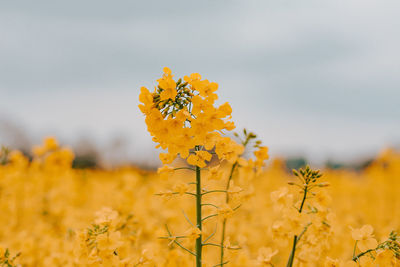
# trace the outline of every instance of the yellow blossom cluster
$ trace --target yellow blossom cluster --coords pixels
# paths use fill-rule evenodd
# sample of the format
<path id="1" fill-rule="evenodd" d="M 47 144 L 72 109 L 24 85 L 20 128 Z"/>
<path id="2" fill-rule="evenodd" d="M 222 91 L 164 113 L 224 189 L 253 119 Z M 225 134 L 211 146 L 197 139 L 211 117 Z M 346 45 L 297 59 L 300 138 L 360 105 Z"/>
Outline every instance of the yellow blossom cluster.
<path id="1" fill-rule="evenodd" d="M 205 79 L 201 80 L 201 75 L 195 73 L 175 81 L 170 69 L 165 66 L 163 77 L 157 80 L 158 84 L 151 93 L 147 88 L 142 87 L 139 99 L 142 104 L 139 105 L 140 110 L 147 116 L 145 120 L 149 131 L 158 147 L 169 150 L 168 152 L 159 154 L 161 161 L 165 164 L 171 163 L 179 153 L 181 158 L 187 159 L 189 164 L 201 167 L 206 167 L 206 161 L 210 161 L 212 156 L 208 151 L 214 148 L 219 158 L 234 162 L 239 154 L 243 151 L 243 147 L 232 140 L 228 137 L 223 137 L 223 130 L 231 131 L 235 128 L 234 123 L 230 120 L 232 111 L 229 103 L 225 103 L 215 108 L 215 101 L 219 98 L 215 92 L 218 88 L 218 84 Z M 204 150 L 195 149 L 203 146 Z M 192 153 L 190 153 L 195 150 L 199 150 Z"/>
<path id="2" fill-rule="evenodd" d="M 190 219 L 196 214 L 189 195 L 172 194 L 167 202 L 153 195 L 168 188 L 181 192 L 192 192 L 192 188 L 184 185 L 191 171 L 185 170 L 171 174 L 174 179 L 162 180 L 157 173 L 129 167 L 108 170 L 72 169 L 70 165 L 59 168 L 57 162 L 52 161 L 53 166 L 38 165 L 43 155 L 34 157 L 31 161 L 20 152 L 14 151 L 8 155 L 7 163 L 0 165 L 0 214 L 1 218 L 0 237 L 0 263 L 14 266 L 193 266 L 193 256 L 181 249 L 173 240 L 179 241 L 191 248 L 191 240 L 174 233 L 181 233 L 195 239 L 200 233 L 181 217 L 183 209 Z M 346 170 L 323 170 L 322 182 L 329 181 L 330 187 L 315 188 L 316 195 L 308 199 L 304 218 L 293 207 L 299 207 L 301 195 L 297 187 L 286 185 L 296 181 L 284 166 L 281 160 L 275 159 L 258 175 L 252 178 L 235 179 L 234 187 L 249 188 L 245 190 L 234 189 L 231 194 L 246 199 L 240 208 L 232 212 L 234 205 L 228 207 L 221 204 L 216 218 L 221 221 L 228 216 L 225 243 L 227 266 L 286 266 L 294 234 L 301 234 L 305 226 L 312 223 L 300 239 L 293 266 L 399 266 L 399 259 L 393 251 L 398 242 L 390 238 L 391 231 L 400 229 L 400 199 L 398 194 L 400 170 L 400 153 L 393 150 L 385 150 L 365 169 L 358 172 Z M 204 264 L 209 267 L 220 259 L 219 250 L 206 246 Z M 221 228 L 215 229 L 215 223 L 207 220 L 201 233 L 219 237 Z M 224 203 L 225 197 L 217 194 L 206 194 L 204 202 Z M 218 167 L 223 177 L 229 175 L 232 166 L 228 164 Z M 210 186 L 226 186 L 224 179 L 209 179 Z M 165 240 L 165 224 L 170 225 L 171 238 Z M 355 262 L 352 258 L 370 250 Z M 214 207 L 205 205 L 205 211 L 213 211 Z M 175 188 L 177 179 L 183 183 Z M 57 153 L 55 149 L 45 153 Z M 315 208 L 319 211 L 309 214 Z M 239 171 L 236 175 L 246 175 Z M 289 212 L 291 204 L 293 211 Z"/>

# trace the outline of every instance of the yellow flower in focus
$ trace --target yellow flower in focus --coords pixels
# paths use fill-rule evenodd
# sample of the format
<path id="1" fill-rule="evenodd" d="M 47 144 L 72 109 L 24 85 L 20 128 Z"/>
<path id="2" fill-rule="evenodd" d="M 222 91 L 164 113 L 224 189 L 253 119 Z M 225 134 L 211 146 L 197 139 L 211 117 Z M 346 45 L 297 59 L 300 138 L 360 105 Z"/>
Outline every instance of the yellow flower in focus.
<path id="1" fill-rule="evenodd" d="M 198 73 L 193 73 L 189 76 L 184 76 L 184 81 L 185 81 L 189 83 L 190 83 L 196 80 L 200 80 L 201 79 L 201 75 Z"/>
<path id="2" fill-rule="evenodd" d="M 230 138 L 228 137 L 223 137 L 216 143 L 216 147 L 215 151 L 220 159 L 224 159 L 231 163 L 231 164 L 235 163 L 239 156 L 243 153 L 244 149 L 243 145 L 239 144 L 238 144 Z"/>
<path id="3" fill-rule="evenodd" d="M 216 143 L 221 137 L 221 135 L 217 132 L 210 132 L 205 135 L 204 144 L 204 146 L 206 150 L 210 150 L 214 147 Z"/>
<path id="4" fill-rule="evenodd" d="M 357 247 L 361 250 L 359 251 L 364 251 L 370 249 L 374 249 L 376 248 L 378 244 L 376 240 L 373 236 L 373 227 L 370 225 L 365 225 L 358 229 L 352 229 L 352 238 L 357 241 Z"/>
<path id="5" fill-rule="evenodd" d="M 203 111 L 203 112 L 208 113 L 212 111 L 213 109 L 213 103 L 207 99 L 204 99 L 198 95 L 197 95 L 192 98 L 192 102 L 193 106 L 192 113 L 197 116 Z"/>
<path id="6" fill-rule="evenodd" d="M 165 100 L 170 99 L 174 99 L 176 97 L 177 93 L 175 89 L 176 88 L 169 87 L 167 88 L 163 91 L 160 93 L 160 97 L 162 101 Z M 175 84 L 174 81 L 173 83 Z M 170 83 L 169 85 L 171 85 Z"/>
<path id="7" fill-rule="evenodd" d="M 206 165 L 205 161 L 210 161 L 212 157 L 212 156 L 209 152 L 205 151 L 195 151 L 195 154 L 192 154 L 188 157 L 187 162 L 192 165 L 195 166 L 197 166 L 201 168 L 206 167 Z"/>
<path id="8" fill-rule="evenodd" d="M 176 158 L 176 154 L 166 153 L 161 153 L 160 152 L 159 157 L 163 164 L 168 164 L 172 163 L 175 159 Z"/>
<path id="9" fill-rule="evenodd" d="M 141 92 L 139 96 L 139 101 L 145 105 L 145 106 L 150 107 L 153 103 L 153 97 L 149 90 L 145 87 L 141 87 Z"/>
<path id="10" fill-rule="evenodd" d="M 231 115 L 232 111 L 232 109 L 229 103 L 227 102 L 218 107 L 217 112 L 217 116 L 220 118 L 224 118 Z"/>
<path id="11" fill-rule="evenodd" d="M 157 80 L 158 81 L 158 85 L 162 90 L 160 94 L 160 100 L 162 101 L 170 99 L 175 99 L 177 92 L 176 87 L 176 83 L 173 79 L 171 74 L 171 70 L 166 67 L 163 69 L 164 73 L 162 78 Z"/>

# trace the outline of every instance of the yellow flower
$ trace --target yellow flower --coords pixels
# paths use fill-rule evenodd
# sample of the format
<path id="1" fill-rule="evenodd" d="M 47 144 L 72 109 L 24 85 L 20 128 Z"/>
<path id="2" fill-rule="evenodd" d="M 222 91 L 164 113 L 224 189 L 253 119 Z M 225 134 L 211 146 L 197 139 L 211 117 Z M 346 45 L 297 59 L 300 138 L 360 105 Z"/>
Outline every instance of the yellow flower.
<path id="1" fill-rule="evenodd" d="M 179 193 L 179 195 L 183 195 L 187 192 L 189 188 L 187 183 L 180 182 L 180 183 L 175 184 L 175 186 L 173 188 L 174 191 Z"/>
<path id="2" fill-rule="evenodd" d="M 375 258 L 375 262 L 380 266 L 392 266 L 392 262 L 394 258 L 394 256 L 393 252 L 387 249 L 386 250 L 382 250 L 378 251 L 378 252 Z"/>
<path id="3" fill-rule="evenodd" d="M 332 199 L 330 195 L 328 194 L 326 190 L 319 190 L 321 191 L 317 191 L 315 196 L 313 200 L 315 201 L 315 205 L 318 210 L 326 210 L 328 206 L 332 201 Z"/>
<path id="4" fill-rule="evenodd" d="M 188 82 L 189 83 L 193 82 L 191 81 L 199 80 L 201 79 L 201 75 L 197 73 L 193 73 L 189 76 L 184 76 L 184 81 Z"/>
<path id="5" fill-rule="evenodd" d="M 163 71 L 165 74 L 166 75 L 171 75 L 172 72 L 170 68 L 166 67 L 165 68 L 164 66 Z"/>
<path id="6" fill-rule="evenodd" d="M 225 159 L 232 164 L 237 160 L 239 156 L 243 153 L 244 149 L 243 145 L 238 144 L 230 138 L 228 137 L 223 137 L 216 143 L 216 147 L 215 151 L 219 157 L 221 159 Z"/>
<path id="7" fill-rule="evenodd" d="M 231 179 L 230 184 L 228 191 L 227 191 L 229 195 L 230 196 L 234 198 L 237 198 L 239 195 L 243 190 L 241 187 L 235 185 L 233 179 L 232 181 Z"/>
<path id="8" fill-rule="evenodd" d="M 255 165 L 253 159 L 246 160 L 245 158 L 240 157 L 237 161 L 240 167 L 240 173 L 245 177 L 251 177 L 249 176 L 254 170 Z"/>
<path id="9" fill-rule="evenodd" d="M 275 205 L 274 208 L 278 209 L 279 210 L 285 207 L 287 207 L 293 204 L 293 195 L 288 193 L 290 192 L 289 191 L 287 187 L 281 187 L 279 190 L 271 192 L 270 196 L 272 201 Z"/>
<path id="10" fill-rule="evenodd" d="M 185 232 L 186 237 L 192 242 L 196 240 L 196 239 L 200 237 L 201 233 L 202 233 L 200 229 L 196 227 L 193 227 L 189 229 Z"/>
<path id="11" fill-rule="evenodd" d="M 215 100 L 218 99 L 218 95 L 213 93 L 218 90 L 218 84 L 214 82 L 210 82 L 204 87 L 203 91 L 200 92 L 200 94 L 206 97 L 209 97 L 213 99 L 211 100 Z"/>
<path id="12" fill-rule="evenodd" d="M 264 161 L 268 159 L 269 158 L 268 151 L 268 147 L 262 146 L 263 147 L 258 147 L 260 148 L 256 151 L 254 151 L 254 154 L 256 158 L 256 164 L 258 167 L 262 167 L 264 165 Z"/>
<path id="13" fill-rule="evenodd" d="M 175 98 L 177 94 L 177 92 L 175 88 L 167 87 L 169 88 L 164 89 L 160 94 L 160 99 L 163 100 L 171 99 L 175 99 Z M 172 84 L 168 84 L 169 86 Z M 174 84 L 176 83 L 174 82 L 173 82 Z"/>
<path id="14" fill-rule="evenodd" d="M 146 106 L 151 106 L 153 103 L 153 97 L 149 90 L 145 87 L 141 87 L 141 92 L 139 96 L 139 101 L 143 103 L 145 107 Z"/>
<path id="15" fill-rule="evenodd" d="M 374 249 L 376 248 L 378 244 L 376 240 L 373 236 L 373 227 L 370 225 L 365 225 L 358 229 L 352 229 L 352 238 L 357 241 L 357 247 L 361 250 L 359 251 L 364 251 L 370 249 Z"/>
<path id="16" fill-rule="evenodd" d="M 32 151 L 34 155 L 34 156 L 39 157 L 43 156 L 46 152 L 47 152 L 45 147 L 41 146 L 34 146 L 32 150 Z"/>
<path id="17" fill-rule="evenodd" d="M 44 146 L 45 150 L 49 151 L 54 150 L 56 150 L 58 147 L 59 146 L 57 140 L 53 137 L 48 137 L 44 139 Z"/>
<path id="18" fill-rule="evenodd" d="M 116 222 L 116 221 L 118 217 L 118 212 L 108 207 L 103 207 L 101 210 L 96 212 L 95 215 L 96 215 L 95 224 L 104 225 L 110 225 Z"/>
<path id="19" fill-rule="evenodd" d="M 172 163 L 175 159 L 176 158 L 176 154 L 166 153 L 161 153 L 160 152 L 159 157 L 163 164 L 168 164 Z"/>
<path id="20" fill-rule="evenodd" d="M 172 79 L 171 70 L 165 66 L 164 70 L 164 74 L 162 78 L 157 80 L 158 82 L 159 87 L 160 89 L 161 87 L 162 91 L 160 94 L 160 99 L 161 101 L 171 99 L 175 99 L 176 95 L 177 95 L 176 84 L 174 80 Z"/>
<path id="21" fill-rule="evenodd" d="M 216 143 L 221 137 L 221 135 L 217 132 L 210 132 L 205 135 L 204 144 L 206 150 L 210 150 L 214 147 Z"/>
<path id="22" fill-rule="evenodd" d="M 154 132 L 152 131 L 157 130 L 163 127 L 164 118 L 163 117 L 160 111 L 156 109 L 151 109 L 151 111 L 147 115 L 145 121 L 148 127 L 149 131 Z"/>
<path id="23" fill-rule="evenodd" d="M 261 247 L 258 252 L 257 262 L 258 260 L 259 264 L 266 265 L 271 265 L 272 261 L 272 257 L 276 255 L 278 252 L 278 250 L 273 250 L 269 247 Z"/>
<path id="24" fill-rule="evenodd" d="M 340 265 L 340 263 L 338 259 L 333 259 L 329 257 L 326 257 L 325 264 L 324 262 L 324 267 L 339 267 Z"/>
<path id="25" fill-rule="evenodd" d="M 174 171 L 174 168 L 171 167 L 166 165 L 164 165 L 160 168 L 158 168 L 157 172 L 160 176 L 161 179 L 166 180 L 169 178 Z"/>
<path id="26" fill-rule="evenodd" d="M 210 167 L 207 174 L 207 179 L 212 180 L 220 180 L 222 178 L 223 172 L 221 171 L 219 166 L 214 166 L 216 167 Z"/>
<path id="27" fill-rule="evenodd" d="M 234 211 L 227 203 L 225 203 L 221 205 L 217 211 L 218 216 L 222 218 L 226 218 L 231 217 Z"/>
<path id="28" fill-rule="evenodd" d="M 192 102 L 193 106 L 192 113 L 197 116 L 203 111 L 208 113 L 208 112 L 212 111 L 213 107 L 213 103 L 209 101 L 206 99 L 204 99 L 198 95 L 197 95 L 192 98 Z"/>
<path id="29" fill-rule="evenodd" d="M 166 201 L 170 200 L 173 196 L 175 194 L 173 194 L 174 192 L 170 190 L 166 190 L 165 192 L 161 192 L 156 195 L 158 195 L 162 197 Z"/>
<path id="30" fill-rule="evenodd" d="M 212 157 L 212 156 L 209 152 L 205 151 L 195 151 L 195 154 L 192 154 L 188 157 L 187 162 L 192 165 L 197 166 L 201 168 L 205 167 L 206 165 L 205 161 L 210 161 Z"/>
<path id="31" fill-rule="evenodd" d="M 232 111 L 232 109 L 229 103 L 227 102 L 225 103 L 219 107 L 218 106 L 217 112 L 217 116 L 220 118 L 224 118 L 231 115 Z"/>

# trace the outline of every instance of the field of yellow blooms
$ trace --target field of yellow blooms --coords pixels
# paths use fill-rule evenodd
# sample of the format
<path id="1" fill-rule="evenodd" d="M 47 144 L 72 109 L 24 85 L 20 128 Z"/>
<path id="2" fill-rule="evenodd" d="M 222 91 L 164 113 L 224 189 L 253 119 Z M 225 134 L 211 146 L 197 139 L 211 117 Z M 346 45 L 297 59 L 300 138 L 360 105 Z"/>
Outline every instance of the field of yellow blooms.
<path id="1" fill-rule="evenodd" d="M 0 154 L 0 266 L 241 266 L 400 266 L 400 237 L 397 233 L 400 227 L 400 153 L 389 149 L 382 151 L 368 167 L 358 172 L 347 170 L 315 170 L 309 167 L 289 172 L 281 159 L 268 159 L 268 150 L 253 133 L 246 131 L 233 134 L 234 124 L 231 117 L 232 109 L 228 103 L 215 107 L 217 84 L 201 79 L 200 75 L 194 74 L 175 81 L 169 69 L 165 68 L 164 73 L 153 93 L 143 87 L 140 96 L 141 106 L 149 131 L 157 145 L 162 149 L 160 156 L 163 166 L 156 172 L 146 171 L 131 167 L 122 167 L 110 170 L 98 169 L 72 169 L 73 151 L 58 144 L 54 138 L 48 138 L 39 146 L 33 148 L 34 157 L 31 161 L 18 151 Z"/>

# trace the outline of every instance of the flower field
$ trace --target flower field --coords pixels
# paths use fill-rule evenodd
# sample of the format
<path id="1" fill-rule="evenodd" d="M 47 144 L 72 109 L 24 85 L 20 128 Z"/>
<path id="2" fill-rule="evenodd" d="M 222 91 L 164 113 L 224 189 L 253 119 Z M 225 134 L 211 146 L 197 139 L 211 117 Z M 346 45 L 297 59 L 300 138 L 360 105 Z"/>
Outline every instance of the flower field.
<path id="1" fill-rule="evenodd" d="M 268 140 L 258 140 L 256 134 L 245 130 L 236 132 L 229 103 L 216 106 L 218 84 L 202 79 L 197 73 L 175 81 L 170 70 L 166 67 L 153 92 L 143 87 L 139 98 L 149 131 L 160 150 L 160 159 L 164 165 L 157 171 L 147 171 L 131 167 L 111 169 L 72 169 L 73 151 L 60 145 L 55 138 L 46 138 L 42 144 L 33 148 L 33 159 L 29 159 L 19 151 L 2 151 L 0 170 L 0 266 L 380 266 L 400 266 L 400 237 L 397 233 L 400 229 L 400 153 L 390 149 L 383 150 L 368 167 L 360 171 L 304 168 L 290 172 L 281 159 L 268 159 Z"/>

